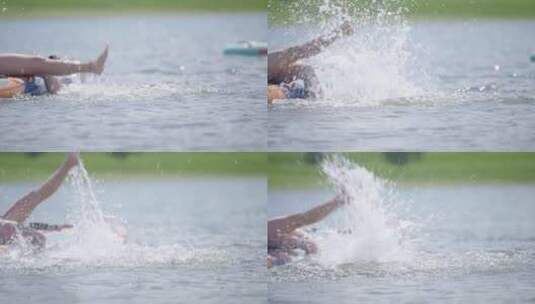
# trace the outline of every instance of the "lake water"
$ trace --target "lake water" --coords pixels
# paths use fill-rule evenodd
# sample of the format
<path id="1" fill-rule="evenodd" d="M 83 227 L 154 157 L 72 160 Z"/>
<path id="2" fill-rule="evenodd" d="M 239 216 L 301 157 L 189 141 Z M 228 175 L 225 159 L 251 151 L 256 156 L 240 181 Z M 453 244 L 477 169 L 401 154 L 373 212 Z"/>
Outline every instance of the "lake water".
<path id="1" fill-rule="evenodd" d="M 414 186 L 395 187 L 391 185 L 381 191 L 373 186 L 377 182 L 364 181 L 365 187 L 354 202 L 358 207 L 345 207 L 337 211 L 323 222 L 307 230 L 308 235 L 319 243 L 319 255 L 300 258 L 288 265 L 276 267 L 270 270 L 269 297 L 273 303 L 393 303 L 427 303 L 431 302 L 460 303 L 532 303 L 535 299 L 533 284 L 535 280 L 535 221 L 533 221 L 535 188 L 531 185 L 500 184 L 484 185 Z M 273 217 L 305 210 L 334 196 L 330 190 L 273 190 L 268 193 L 268 217 Z"/>
<path id="2" fill-rule="evenodd" d="M 348 150 L 519 150 L 535 148 L 535 63 L 530 62 L 530 54 L 535 53 L 535 41 L 530 38 L 535 30 L 535 21 L 519 20 L 486 20 L 404 21 L 392 27 L 386 20 L 377 20 L 370 24 L 357 24 L 354 36 L 339 41 L 319 55 L 304 62 L 315 68 L 324 97 L 314 101 L 288 100 L 270 107 L 269 116 L 268 147 L 273 150 Z M 269 42 L 272 50 L 304 42 L 323 31 L 300 27 L 283 28 L 271 28 Z"/>
<path id="3" fill-rule="evenodd" d="M 83 84 L 79 79 L 56 96 L 30 98 L 0 101 L 0 148 L 4 151 L 82 150 L 86 151 L 135 150 L 257 150 L 265 147 L 266 121 L 266 57 L 223 56 L 223 50 L 226 44 L 242 40 L 267 41 L 266 14 L 245 13 L 241 14 L 188 14 L 170 15 L 12 20 L 0 19 L 0 52 L 37 54 L 44 55 L 55 54 L 60 56 L 83 60 L 93 59 L 102 49 L 106 43 L 110 43 L 110 53 L 105 72 L 101 78 L 88 77 Z"/>
<path id="4" fill-rule="evenodd" d="M 265 242 L 266 231 L 264 223 L 266 218 L 265 207 L 266 191 L 265 178 L 209 178 L 183 178 L 103 180 L 93 185 L 96 201 L 92 200 L 87 189 L 78 177 L 72 185 L 67 184 L 57 193 L 34 212 L 31 221 L 58 223 L 71 222 L 78 226 L 73 232 L 52 233 L 48 236 L 47 247 L 41 254 L 25 254 L 20 250 L 3 257 L 0 263 L 0 294 L 12 302 L 53 303 L 173 303 L 178 302 L 213 303 L 262 303 L 266 301 Z M 0 185 L 1 210 L 6 210 L 12 202 L 35 187 L 38 183 L 14 183 Z M 96 224 L 99 211 L 125 220 L 128 236 L 126 242 L 119 242 L 104 223 Z"/>

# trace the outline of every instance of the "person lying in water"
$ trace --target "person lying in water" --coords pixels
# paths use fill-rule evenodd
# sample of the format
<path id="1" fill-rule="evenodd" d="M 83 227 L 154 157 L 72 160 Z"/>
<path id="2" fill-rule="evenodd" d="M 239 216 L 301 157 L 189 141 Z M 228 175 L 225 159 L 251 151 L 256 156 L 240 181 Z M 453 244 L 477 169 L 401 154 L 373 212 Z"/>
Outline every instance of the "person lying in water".
<path id="1" fill-rule="evenodd" d="M 0 245 L 10 245 L 21 239 L 32 245 L 36 249 L 41 249 L 45 247 L 46 243 L 46 238 L 43 232 L 58 231 L 74 227 L 71 225 L 54 225 L 42 223 L 34 223 L 24 224 L 35 208 L 56 192 L 68 174 L 71 169 L 79 164 L 79 158 L 77 153 L 70 153 L 64 162 L 48 180 L 36 190 L 30 192 L 17 201 L 0 219 Z"/>
<path id="2" fill-rule="evenodd" d="M 105 63 L 108 55 L 108 45 L 95 60 L 84 63 L 76 61 L 63 60 L 54 55 L 47 58 L 33 55 L 13 54 L 0 54 L 0 79 L 9 79 L 8 86 L 3 89 L 0 85 L 0 97 L 11 97 L 24 94 L 35 96 L 47 94 L 55 94 L 61 89 L 62 85 L 60 81 L 56 76 L 63 76 L 81 73 L 91 73 L 99 75 L 103 72 Z"/>
<path id="3" fill-rule="evenodd" d="M 268 56 L 268 104 L 276 100 L 295 98 L 315 98 L 318 94 L 314 91 L 317 91 L 319 82 L 313 68 L 299 61 L 316 55 L 322 52 L 324 48 L 329 46 L 341 37 L 348 36 L 353 33 L 353 28 L 349 22 L 344 22 L 341 26 L 329 34 L 315 39 L 304 44 L 269 53 Z"/>
<path id="4" fill-rule="evenodd" d="M 291 257 L 297 255 L 296 250 L 302 250 L 307 254 L 311 254 L 316 253 L 318 249 L 316 244 L 312 241 L 306 238 L 303 234 L 298 231 L 300 228 L 314 224 L 322 220 L 334 211 L 346 203 L 341 197 L 337 197 L 323 204 L 303 213 L 294 214 L 278 218 L 272 219 L 268 221 L 268 253 L 267 264 L 268 268 L 279 265 L 285 264 L 291 261 Z"/>

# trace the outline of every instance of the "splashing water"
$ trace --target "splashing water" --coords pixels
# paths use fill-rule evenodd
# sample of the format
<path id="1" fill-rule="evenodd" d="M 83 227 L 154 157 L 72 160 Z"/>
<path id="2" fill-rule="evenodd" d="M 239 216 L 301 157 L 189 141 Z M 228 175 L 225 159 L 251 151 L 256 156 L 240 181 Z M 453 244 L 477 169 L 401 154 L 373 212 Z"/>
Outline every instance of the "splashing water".
<path id="1" fill-rule="evenodd" d="M 312 236 L 317 242 L 321 250 L 317 258 L 318 262 L 325 265 L 335 265 L 359 262 L 397 262 L 408 261 L 412 258 L 413 246 L 412 241 L 408 236 L 408 232 L 416 226 L 410 221 L 399 219 L 393 210 L 394 202 L 390 200 L 393 194 L 387 183 L 365 169 L 341 157 L 332 157 L 323 162 L 322 170 L 331 184 L 343 198 L 347 205 L 340 209 L 338 215 L 327 221 Z"/>
<path id="2" fill-rule="evenodd" d="M 299 259 L 285 267 L 274 267 L 272 280 L 276 282 L 301 282 L 313 280 L 342 280 L 348 278 L 355 278 L 359 281 L 345 281 L 349 289 L 362 282 L 358 278 L 363 278 L 366 283 L 372 278 L 433 278 L 444 279 L 470 275 L 498 275 L 533 269 L 534 251 L 532 246 L 524 241 L 517 242 L 512 239 L 498 240 L 459 241 L 459 229 L 452 227 L 460 224 L 450 215 L 442 214 L 441 207 L 432 207 L 433 212 L 426 211 L 422 214 L 421 206 L 410 204 L 399 199 L 399 195 L 390 182 L 383 180 L 367 170 L 338 155 L 332 156 L 324 161 L 321 168 L 329 183 L 346 204 L 322 222 L 306 230 L 306 236 L 316 242 L 319 249 L 317 254 L 308 256 L 311 259 Z M 482 198 L 480 211 L 495 208 Z M 479 223 L 474 225 L 474 231 L 486 231 L 489 226 Z M 431 191 L 438 191 L 438 195 L 449 196 L 440 186 Z M 474 216 L 466 215 L 466 222 L 474 221 Z M 445 208 L 461 208 L 459 204 Z M 517 226 L 513 225 L 514 229 L 513 236 L 518 231 Z M 425 202 L 427 206 L 438 202 Z M 470 200 L 478 199 L 470 196 Z"/>
<path id="3" fill-rule="evenodd" d="M 3 256 L 4 260 L 0 262 L 1 268 L 5 270 L 14 269 L 29 269 L 86 267 L 134 267 L 164 264 L 186 264 L 190 265 L 211 263 L 220 264 L 228 260 L 225 252 L 211 248 L 195 248 L 191 245 L 175 244 L 148 245 L 137 241 L 129 241 L 126 222 L 118 217 L 106 214 L 102 209 L 93 189 L 92 182 L 81 160 L 79 165 L 70 172 L 69 180 L 74 192 L 73 203 L 67 215 L 67 222 L 74 224 L 74 228 L 62 233 L 47 234 L 47 247 L 38 253 L 21 237 L 16 246 L 8 251 Z"/>
<path id="4" fill-rule="evenodd" d="M 414 97 L 421 95 L 425 92 L 409 80 L 408 69 L 410 53 L 405 49 L 408 29 L 384 28 L 369 28 L 367 33 L 360 33 L 330 48 L 311 60 L 316 69 L 317 76 L 321 79 L 320 86 L 326 100 L 348 103 L 357 103 L 361 105 L 375 105 L 390 99 Z M 398 35 L 394 35 L 388 31 L 396 31 Z"/>
<path id="5" fill-rule="evenodd" d="M 80 164 L 70 172 L 70 181 L 75 191 L 77 208 L 73 208 L 71 213 L 68 217 L 71 222 L 75 223 L 69 243 L 64 249 L 61 254 L 67 256 L 74 256 L 91 259 L 100 258 L 113 255 L 121 251 L 126 240 L 126 228 L 119 218 L 104 215 L 99 203 L 95 196 L 92 184 L 88 174 L 81 160 Z"/>
<path id="6" fill-rule="evenodd" d="M 224 259 L 224 254 L 209 249 L 203 250 L 197 249 L 190 246 L 185 247 L 177 244 L 154 246 L 145 245 L 128 241 L 125 222 L 120 218 L 105 214 L 96 198 L 90 178 L 81 160 L 79 166 L 71 172 L 71 183 L 75 190 L 77 208 L 68 216 L 76 224 L 73 230 L 73 236 L 57 246 L 62 250 L 54 250 L 50 257 L 77 261 L 85 264 L 134 266 L 167 263 L 178 263 L 200 261 L 204 263 L 212 261 L 217 263 Z"/>
<path id="7" fill-rule="evenodd" d="M 408 9 L 395 0 L 387 1 L 372 1 L 371 6 L 348 5 L 343 8 L 338 1 L 323 0 L 317 9 L 316 13 L 327 18 L 319 19 L 319 27 L 314 29 L 310 36 L 316 37 L 332 31 L 345 21 L 350 21 L 354 28 L 354 35 L 341 39 L 318 55 L 305 61 L 314 68 L 320 83 L 318 88 L 323 94 L 323 101 L 336 105 L 375 106 L 387 101 L 402 99 L 406 103 L 408 98 L 420 98 L 427 93 L 425 88 L 429 85 L 428 76 L 423 68 L 417 65 L 413 53 L 409 50 L 410 45 L 409 36 L 411 29 L 403 15 Z M 318 18 L 309 21 L 310 12 L 304 12 L 311 7 L 303 6 L 291 6 L 291 14 L 305 16 L 299 18 L 299 22 L 311 22 L 318 23 Z"/>

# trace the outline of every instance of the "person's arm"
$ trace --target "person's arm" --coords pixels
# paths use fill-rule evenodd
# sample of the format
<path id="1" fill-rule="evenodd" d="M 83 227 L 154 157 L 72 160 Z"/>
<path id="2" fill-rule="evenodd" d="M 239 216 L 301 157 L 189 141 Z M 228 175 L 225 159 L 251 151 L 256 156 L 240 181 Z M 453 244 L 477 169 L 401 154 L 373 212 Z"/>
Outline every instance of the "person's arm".
<path id="1" fill-rule="evenodd" d="M 46 75 L 61 76 L 79 73 L 90 73 L 101 74 L 103 71 L 105 62 L 108 55 L 108 47 L 106 47 L 96 60 L 85 63 L 64 60 L 54 59 L 31 55 L 11 54 L 0 54 L 0 74 L 15 77 L 39 75 Z"/>
<path id="2" fill-rule="evenodd" d="M 44 79 L 47 89 L 50 94 L 56 94 L 60 90 L 62 86 L 60 82 L 56 77 L 52 76 L 42 76 Z"/>
<path id="3" fill-rule="evenodd" d="M 297 61 L 303 59 L 316 55 L 322 52 L 324 48 L 328 47 L 341 37 L 350 35 L 353 33 L 353 29 L 350 23 L 346 21 L 341 26 L 330 33 L 298 46 L 291 47 L 283 51 L 280 57 L 286 58 L 289 63 L 292 63 Z"/>
<path id="4" fill-rule="evenodd" d="M 310 225 L 316 223 L 320 221 L 326 217 L 338 208 L 344 204 L 343 200 L 342 200 L 337 197 L 323 204 L 303 213 L 291 215 L 284 217 L 271 220 L 268 221 L 268 233 L 274 233 L 278 234 L 285 233 L 290 233 L 301 227 Z"/>
<path id="5" fill-rule="evenodd" d="M 32 191 L 20 199 L 7 211 L 2 219 L 14 221 L 18 223 L 24 222 L 35 208 L 42 202 L 52 195 L 60 186 L 70 170 L 70 169 L 79 164 L 78 153 L 69 153 L 68 157 L 62 165 L 56 171 L 41 187 L 36 190 Z"/>

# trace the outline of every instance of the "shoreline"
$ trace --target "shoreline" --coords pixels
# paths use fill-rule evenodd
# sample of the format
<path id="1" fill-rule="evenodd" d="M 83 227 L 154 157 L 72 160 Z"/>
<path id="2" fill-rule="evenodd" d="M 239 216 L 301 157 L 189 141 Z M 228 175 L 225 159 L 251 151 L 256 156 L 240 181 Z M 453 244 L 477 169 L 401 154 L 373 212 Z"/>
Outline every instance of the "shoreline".
<path id="1" fill-rule="evenodd" d="M 119 11 L 112 10 L 108 11 L 98 9 L 100 10 L 84 10 L 80 11 L 62 10 L 42 11 L 26 13 L 23 15 L 4 14 L 0 13 L 3 21 L 36 20 L 41 19 L 46 20 L 48 19 L 53 20 L 75 18 L 105 18 L 128 17 L 136 17 L 140 16 L 147 17 L 162 17 L 185 16 L 197 15 L 198 16 L 206 15 L 206 16 L 215 14 L 220 15 L 237 15 L 266 14 L 266 12 L 261 10 L 241 10 L 237 11 L 225 10 L 171 10 L 156 10 L 134 9 L 130 9 Z"/>
<path id="2" fill-rule="evenodd" d="M 81 157 L 90 175 L 100 178 L 112 179 L 195 176 L 253 176 L 268 178 L 268 189 L 282 189 L 320 187 L 327 184 L 319 166 L 323 158 L 330 154 L 312 153 L 265 153 L 261 152 L 203 153 L 82 153 Z M 344 157 L 373 173 L 378 177 L 397 184 L 474 184 L 491 183 L 508 184 L 517 183 L 528 184 L 535 183 L 535 153 L 510 153 L 506 152 L 484 153 L 445 153 L 339 153 Z M 0 153 L 0 183 L 30 180 L 40 180 L 49 176 L 64 159 L 65 153 Z"/>
<path id="3" fill-rule="evenodd" d="M 494 20 L 498 19 L 511 20 L 520 19 L 535 20 L 535 2 L 530 0 L 475 0 L 471 1 L 455 0 L 432 1 L 424 0 L 399 0 L 394 2 L 385 2 L 381 5 L 375 2 L 359 1 L 349 2 L 349 14 L 355 17 L 365 14 L 367 16 L 376 12 L 382 15 L 386 13 L 392 13 L 394 17 L 400 17 L 408 21 L 419 20 L 458 20 L 487 19 Z M 323 12 L 316 10 L 321 0 L 309 0 L 308 5 L 302 6 L 298 9 L 301 13 L 299 15 L 288 8 L 288 3 L 283 0 L 270 0 L 270 13 L 268 17 L 268 27 L 273 27 L 296 24 L 301 20 L 310 20 L 314 22 L 320 19 L 327 18 L 334 13 L 328 10 Z M 331 0 L 331 6 L 341 8 L 346 0 Z"/>

